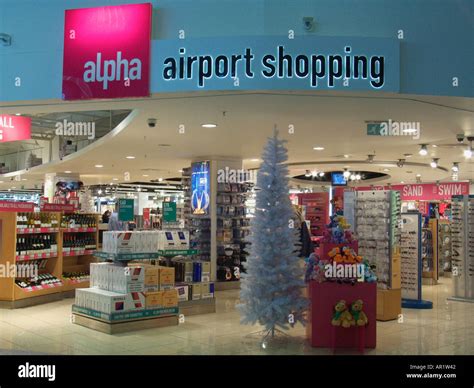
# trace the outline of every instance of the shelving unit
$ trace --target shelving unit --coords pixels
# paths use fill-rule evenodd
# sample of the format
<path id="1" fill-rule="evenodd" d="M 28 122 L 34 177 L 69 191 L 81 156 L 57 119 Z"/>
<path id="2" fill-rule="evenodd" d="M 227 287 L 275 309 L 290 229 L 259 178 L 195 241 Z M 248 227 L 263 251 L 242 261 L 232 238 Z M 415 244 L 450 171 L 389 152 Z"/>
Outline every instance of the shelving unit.
<path id="1" fill-rule="evenodd" d="M 439 275 L 446 277 L 452 277 L 452 263 L 451 261 L 452 257 L 451 234 L 451 224 L 449 220 L 438 220 L 438 248 L 439 270 Z"/>
<path id="2" fill-rule="evenodd" d="M 355 202 L 355 229 L 359 245 L 359 254 L 368 260 L 371 265 L 375 265 L 376 274 L 378 279 L 377 302 L 377 320 L 385 321 L 396 319 L 401 312 L 401 263 L 400 248 L 401 226 L 401 208 L 400 193 L 396 191 L 360 191 L 356 193 Z"/>
<path id="3" fill-rule="evenodd" d="M 452 270 L 454 293 L 453 297 L 447 298 L 450 300 L 468 302 L 474 303 L 474 195 L 452 196 L 452 222 L 451 226 L 452 246 Z"/>
<path id="4" fill-rule="evenodd" d="M 424 285 L 434 285 L 438 284 L 438 224 L 436 219 L 430 219 L 428 225 L 422 229 L 422 281 Z"/>
<path id="5" fill-rule="evenodd" d="M 298 194 L 298 204 L 305 208 L 305 219 L 310 221 L 310 231 L 312 236 L 322 236 L 326 226 L 329 222 L 329 193 L 325 192 L 315 193 Z"/>
<path id="6" fill-rule="evenodd" d="M 74 281 L 63 277 L 64 273 L 88 272 L 90 262 L 95 260 L 92 255 L 93 249 L 69 252 L 64 251 L 65 236 L 72 233 L 80 235 L 89 234 L 91 241 L 98 242 L 97 228 L 61 228 L 61 219 L 64 214 L 59 212 L 20 213 L 14 212 L 0 212 L 0 231 L 1 235 L 0 256 L 0 263 L 6 267 L 13 265 L 16 269 L 16 277 L 0 277 L 0 305 L 9 308 L 23 307 L 58 300 L 68 296 L 78 287 L 89 287 L 88 280 Z M 57 283 L 19 287 L 20 282 L 24 279 L 24 284 L 36 274 L 36 268 L 39 275 L 52 275 L 51 280 L 58 279 Z M 38 227 L 24 224 L 22 217 L 26 217 L 30 220 L 36 217 L 36 222 L 54 222 L 57 227 L 47 226 Z M 24 254 L 21 250 L 25 247 L 33 248 L 33 244 L 42 244 L 42 249 L 52 249 L 48 252 Z M 98 214 L 89 214 L 98 224 Z"/>

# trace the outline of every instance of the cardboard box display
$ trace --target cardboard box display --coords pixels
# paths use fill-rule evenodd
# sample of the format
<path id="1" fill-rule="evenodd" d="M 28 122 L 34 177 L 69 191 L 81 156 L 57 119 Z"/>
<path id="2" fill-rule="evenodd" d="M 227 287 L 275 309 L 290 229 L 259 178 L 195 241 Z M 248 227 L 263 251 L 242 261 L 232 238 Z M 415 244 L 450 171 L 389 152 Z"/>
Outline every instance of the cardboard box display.
<path id="1" fill-rule="evenodd" d="M 76 289 L 75 304 L 81 307 L 87 308 L 101 312 L 110 314 L 115 312 L 132 311 L 140 310 L 145 308 L 145 298 L 143 294 L 135 292 L 124 294 L 103 290 L 96 288 L 86 288 L 82 289 Z"/>
<path id="2" fill-rule="evenodd" d="M 401 304 L 401 289 L 389 289 L 387 290 L 377 289 L 376 310 L 376 319 L 380 321 L 385 321 L 398 319 L 399 313 L 400 315 L 402 311 Z"/>
<path id="3" fill-rule="evenodd" d="M 164 291 L 157 291 L 155 292 L 146 292 L 144 293 L 145 299 L 145 305 L 147 309 L 152 308 L 162 308 L 163 306 L 163 295 Z"/>
<path id="4" fill-rule="evenodd" d="M 145 271 L 144 276 L 144 292 L 152 292 L 159 291 L 159 269 L 157 266 L 148 264 L 140 264 L 137 266 L 143 266 Z M 131 263 L 129 267 L 134 267 L 138 265 L 136 264 Z"/>
<path id="5" fill-rule="evenodd" d="M 177 289 L 173 289 L 169 290 L 163 291 L 163 307 L 176 307 L 178 304 L 178 294 L 176 290 Z"/>
<path id="6" fill-rule="evenodd" d="M 125 267 L 114 263 L 91 263 L 90 268 L 90 286 L 96 288 L 119 293 L 140 292 L 144 292 L 145 273 L 145 269 L 143 265 L 137 265 L 129 267 Z"/>
<path id="7" fill-rule="evenodd" d="M 179 302 L 184 301 L 188 301 L 189 299 L 189 286 L 187 285 L 176 285 L 175 288 L 177 292 L 178 296 L 178 300 Z"/>
<path id="8" fill-rule="evenodd" d="M 158 266 L 159 272 L 159 288 L 161 291 L 166 290 L 174 289 L 175 285 L 175 269 L 172 267 L 168 267 Z"/>
<path id="9" fill-rule="evenodd" d="M 205 282 L 201 283 L 201 299 L 206 299 L 213 298 L 214 296 L 214 283 L 212 282 Z"/>
<path id="10" fill-rule="evenodd" d="M 201 281 L 204 282 L 210 282 L 211 278 L 211 263 L 209 262 L 204 262 L 204 260 L 201 264 Z"/>
<path id="11" fill-rule="evenodd" d="M 192 286 L 192 300 L 199 300 L 201 299 L 202 287 L 201 283 L 193 283 Z"/>

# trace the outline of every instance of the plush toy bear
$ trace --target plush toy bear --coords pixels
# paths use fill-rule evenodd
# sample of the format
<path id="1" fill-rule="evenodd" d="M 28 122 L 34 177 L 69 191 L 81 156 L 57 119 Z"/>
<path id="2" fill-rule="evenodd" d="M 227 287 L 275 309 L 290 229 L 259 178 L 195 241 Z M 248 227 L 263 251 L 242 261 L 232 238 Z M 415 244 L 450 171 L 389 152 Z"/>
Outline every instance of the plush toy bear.
<path id="1" fill-rule="evenodd" d="M 343 322 L 343 318 L 346 318 L 346 313 L 348 312 L 347 308 L 347 304 L 345 300 L 339 300 L 334 307 L 334 311 L 333 316 L 331 323 L 334 326 L 341 326 L 342 322 Z"/>
<path id="2" fill-rule="evenodd" d="M 357 326 L 364 326 L 368 324 L 368 319 L 366 315 L 363 310 L 363 301 L 359 299 L 355 301 L 354 301 L 351 306 L 351 314 L 353 318 L 354 322 Z"/>

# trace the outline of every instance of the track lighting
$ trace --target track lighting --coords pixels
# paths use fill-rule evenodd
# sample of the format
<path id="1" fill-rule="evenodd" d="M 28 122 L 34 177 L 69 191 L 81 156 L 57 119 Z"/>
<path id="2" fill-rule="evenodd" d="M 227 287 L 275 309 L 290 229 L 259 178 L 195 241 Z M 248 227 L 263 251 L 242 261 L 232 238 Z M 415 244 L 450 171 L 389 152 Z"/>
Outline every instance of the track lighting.
<path id="1" fill-rule="evenodd" d="M 430 164 L 431 167 L 433 168 L 437 168 L 438 166 L 438 164 L 439 158 L 433 158 Z"/>
<path id="2" fill-rule="evenodd" d="M 460 172 L 459 171 L 459 163 L 457 162 L 453 162 L 453 165 L 451 169 L 453 172 L 454 173 Z"/>
<path id="3" fill-rule="evenodd" d="M 426 156 L 428 154 L 427 145 L 423 144 L 422 143 L 420 150 L 419 149 L 419 154 L 422 156 Z"/>
<path id="4" fill-rule="evenodd" d="M 397 167 L 402 168 L 404 166 L 405 160 L 406 159 L 398 159 L 397 166 Z"/>

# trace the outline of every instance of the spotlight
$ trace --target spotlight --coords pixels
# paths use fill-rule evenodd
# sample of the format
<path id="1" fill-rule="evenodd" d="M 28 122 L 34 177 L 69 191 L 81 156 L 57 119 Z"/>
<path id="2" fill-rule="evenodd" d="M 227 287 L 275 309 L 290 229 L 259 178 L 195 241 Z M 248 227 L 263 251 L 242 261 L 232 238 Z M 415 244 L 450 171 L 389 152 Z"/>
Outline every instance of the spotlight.
<path id="1" fill-rule="evenodd" d="M 401 168 L 404 166 L 405 160 L 406 159 L 398 159 L 397 165 L 400 169 Z"/>
<path id="2" fill-rule="evenodd" d="M 361 180 L 361 175 L 360 174 L 356 174 L 356 180 L 359 180 L 357 181 Z"/>
<path id="3" fill-rule="evenodd" d="M 305 175 L 305 177 L 311 177 L 312 175 L 310 170 L 306 170 Z"/>
<path id="4" fill-rule="evenodd" d="M 452 180 L 455 181 L 459 180 L 458 179 L 458 174 L 455 174 L 455 172 L 452 176 Z"/>
<path id="5" fill-rule="evenodd" d="M 422 156 L 426 156 L 428 154 L 427 145 L 423 144 L 422 146 L 421 144 L 421 147 L 419 151 L 419 154 Z"/>
<path id="6" fill-rule="evenodd" d="M 453 162 L 452 171 L 455 173 L 459 172 L 459 163 L 457 162 Z"/>
<path id="7" fill-rule="evenodd" d="M 430 164 L 431 167 L 433 168 L 437 168 L 438 166 L 438 164 L 439 158 L 433 158 Z"/>
<path id="8" fill-rule="evenodd" d="M 350 177 L 351 173 L 346 169 L 344 169 L 343 176 L 343 177 L 347 179 L 348 178 Z"/>
<path id="9" fill-rule="evenodd" d="M 356 180 L 356 175 L 355 174 L 351 174 L 350 176 L 350 180 L 352 181 Z"/>
<path id="10" fill-rule="evenodd" d="M 312 172 L 311 175 L 313 178 L 317 177 L 318 174 L 316 170 Z"/>
<path id="11" fill-rule="evenodd" d="M 326 173 L 322 171 L 318 173 L 319 177 L 323 177 L 325 174 Z"/>
<path id="12" fill-rule="evenodd" d="M 368 155 L 367 156 L 367 162 L 369 163 L 373 163 L 375 155 L 374 154 L 370 154 Z"/>

